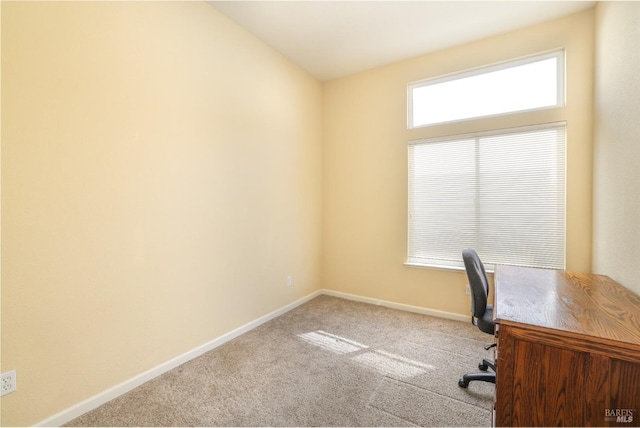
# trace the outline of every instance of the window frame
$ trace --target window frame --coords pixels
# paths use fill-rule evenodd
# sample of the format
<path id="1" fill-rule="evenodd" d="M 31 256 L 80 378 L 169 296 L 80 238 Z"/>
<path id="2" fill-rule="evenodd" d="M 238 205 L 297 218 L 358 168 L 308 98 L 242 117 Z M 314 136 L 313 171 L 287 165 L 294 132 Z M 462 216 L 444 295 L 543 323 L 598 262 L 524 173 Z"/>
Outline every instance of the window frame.
<path id="1" fill-rule="evenodd" d="M 535 111 L 552 109 L 562 107 L 566 105 L 566 90 L 565 65 L 566 57 L 564 48 L 546 52 L 475 68 L 427 79 L 411 82 L 407 86 L 407 129 L 416 129 L 452 123 L 489 118 Z M 414 107 L 413 98 L 413 91 L 419 88 L 490 73 L 520 66 L 545 60 L 552 58 L 557 58 L 556 92 L 557 102 L 553 105 L 505 112 L 450 120 L 418 125 L 414 125 L 413 120 Z"/>

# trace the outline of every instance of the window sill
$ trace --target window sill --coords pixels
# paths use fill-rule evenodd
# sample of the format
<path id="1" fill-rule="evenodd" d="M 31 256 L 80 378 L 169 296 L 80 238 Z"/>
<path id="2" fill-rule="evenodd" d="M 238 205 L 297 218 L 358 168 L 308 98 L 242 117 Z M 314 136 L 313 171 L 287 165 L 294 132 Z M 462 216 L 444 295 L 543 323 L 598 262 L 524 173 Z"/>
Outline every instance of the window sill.
<path id="1" fill-rule="evenodd" d="M 411 268 L 427 269 L 432 270 L 437 270 L 453 272 L 465 272 L 465 268 L 456 266 L 446 265 L 431 264 L 412 262 L 405 262 L 404 266 Z M 487 274 L 494 274 L 494 265 L 485 265 L 485 269 Z"/>
<path id="2" fill-rule="evenodd" d="M 413 262 L 404 262 L 404 266 L 412 268 L 428 269 L 432 270 L 436 270 L 453 271 L 458 272 L 465 271 L 464 267 L 461 267 L 445 265 L 430 264 Z"/>

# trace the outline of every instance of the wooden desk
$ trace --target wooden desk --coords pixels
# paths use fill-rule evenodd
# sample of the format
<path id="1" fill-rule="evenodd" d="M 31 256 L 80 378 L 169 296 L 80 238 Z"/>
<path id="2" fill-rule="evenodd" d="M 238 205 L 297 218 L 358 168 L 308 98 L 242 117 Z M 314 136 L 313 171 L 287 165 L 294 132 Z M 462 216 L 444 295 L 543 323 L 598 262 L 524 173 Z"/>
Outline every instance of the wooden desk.
<path id="1" fill-rule="evenodd" d="M 640 297 L 605 276 L 552 270 L 502 266 L 495 266 L 495 306 L 497 370 L 494 422 L 496 426 L 640 426 Z"/>

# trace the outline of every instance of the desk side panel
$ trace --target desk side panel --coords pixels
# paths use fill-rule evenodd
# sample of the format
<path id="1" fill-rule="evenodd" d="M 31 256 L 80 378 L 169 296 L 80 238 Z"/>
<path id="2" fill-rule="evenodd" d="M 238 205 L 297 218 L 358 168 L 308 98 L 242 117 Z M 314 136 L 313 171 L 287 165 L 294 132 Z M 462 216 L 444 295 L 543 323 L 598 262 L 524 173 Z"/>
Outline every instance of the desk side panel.
<path id="1" fill-rule="evenodd" d="M 497 365 L 495 401 L 494 405 L 495 411 L 495 425 L 501 427 L 507 427 L 512 426 L 513 390 L 513 386 L 514 340 L 511 334 L 511 327 L 498 325 L 497 328 L 498 337 L 497 335 L 496 361 Z"/>

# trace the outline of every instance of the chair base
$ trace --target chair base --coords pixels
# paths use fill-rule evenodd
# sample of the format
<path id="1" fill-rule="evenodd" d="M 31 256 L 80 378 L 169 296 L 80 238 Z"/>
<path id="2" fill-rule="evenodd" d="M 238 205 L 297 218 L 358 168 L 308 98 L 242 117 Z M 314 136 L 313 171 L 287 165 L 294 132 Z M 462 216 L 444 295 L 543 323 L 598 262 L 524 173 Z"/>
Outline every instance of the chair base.
<path id="1" fill-rule="evenodd" d="M 483 371 L 482 373 L 478 373 L 466 374 L 458 381 L 458 385 L 463 388 L 467 388 L 471 381 L 480 381 L 492 383 L 496 384 L 496 373 L 489 372 L 485 372 L 490 368 L 495 372 L 496 371 L 496 367 L 494 362 L 488 359 L 484 359 L 479 365 L 479 369 Z"/>
<path id="2" fill-rule="evenodd" d="M 496 367 L 494 362 L 492 360 L 484 359 L 483 358 L 482 364 L 481 362 L 478 366 L 479 370 L 483 371 L 487 371 L 490 367 L 494 372 L 496 371 Z"/>
<path id="3" fill-rule="evenodd" d="M 471 374 L 466 374 L 458 381 L 458 385 L 463 388 L 467 388 L 471 381 L 482 381 L 496 384 L 496 373 L 473 373 Z"/>

